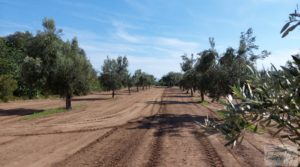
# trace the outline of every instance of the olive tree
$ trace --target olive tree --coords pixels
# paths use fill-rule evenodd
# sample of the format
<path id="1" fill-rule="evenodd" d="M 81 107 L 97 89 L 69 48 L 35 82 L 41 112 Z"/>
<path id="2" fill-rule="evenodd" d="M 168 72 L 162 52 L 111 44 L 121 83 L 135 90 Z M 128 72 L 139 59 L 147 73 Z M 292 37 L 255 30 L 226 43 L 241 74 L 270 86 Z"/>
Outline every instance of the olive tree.
<path id="1" fill-rule="evenodd" d="M 112 96 L 114 99 L 116 90 L 120 89 L 122 86 L 122 85 L 126 79 L 128 63 L 128 61 L 126 57 L 119 57 L 116 59 L 112 59 L 108 57 L 104 61 L 104 63 L 102 67 L 102 71 L 100 75 L 100 80 L 102 85 L 105 90 L 112 91 Z"/>
<path id="2" fill-rule="evenodd" d="M 89 81 L 91 81 L 93 77 L 96 78 L 94 71 L 83 50 L 79 47 L 77 39 L 75 38 L 70 42 L 64 42 L 60 37 L 62 30 L 58 30 L 56 29 L 54 20 L 45 18 L 43 22 L 44 31 L 39 31 L 35 37 L 31 40 L 31 44 L 28 49 L 29 55 L 23 61 L 21 73 L 23 81 L 34 88 L 37 88 L 41 90 L 46 94 L 57 94 L 66 99 L 66 109 L 71 109 L 71 99 L 73 95 L 79 95 L 86 94 L 89 90 L 90 86 Z"/>
<path id="3" fill-rule="evenodd" d="M 62 55 L 57 58 L 56 64 L 53 75 L 53 79 L 51 82 L 51 87 L 52 92 L 56 93 L 65 98 L 66 100 L 66 109 L 71 109 L 71 99 L 73 95 L 79 95 L 86 94 L 89 90 L 89 82 L 92 71 L 93 73 L 90 62 L 86 58 L 85 54 L 82 53 L 80 48 L 78 47 L 78 43 L 76 39 L 73 39 L 71 43 L 64 44 L 63 49 Z"/>
<path id="4" fill-rule="evenodd" d="M 136 87 L 137 93 L 139 90 L 139 88 L 141 85 L 140 79 L 142 75 L 142 71 L 143 70 L 139 69 L 135 71 L 133 76 L 134 84 Z"/>

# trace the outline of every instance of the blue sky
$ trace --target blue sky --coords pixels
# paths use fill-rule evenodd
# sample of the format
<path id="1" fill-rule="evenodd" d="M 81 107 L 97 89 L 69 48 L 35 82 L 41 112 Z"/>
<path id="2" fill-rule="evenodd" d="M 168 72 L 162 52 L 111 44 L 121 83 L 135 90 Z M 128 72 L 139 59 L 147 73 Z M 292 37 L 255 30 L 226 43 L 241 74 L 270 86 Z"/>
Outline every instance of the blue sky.
<path id="1" fill-rule="evenodd" d="M 180 71 L 181 56 L 185 53 L 189 54 L 198 52 L 209 47 L 208 40 L 209 36 L 215 38 L 217 51 L 224 52 L 228 46 L 237 48 L 241 31 L 246 31 L 248 27 L 252 27 L 257 38 L 257 43 L 261 49 L 267 49 L 273 53 L 268 58 L 256 64 L 260 67 L 269 67 L 270 62 L 277 66 L 284 65 L 286 61 L 290 59 L 290 55 L 299 52 L 300 32 L 296 30 L 283 40 L 280 36 L 279 31 L 288 18 L 288 14 L 294 10 L 298 1 L 294 0 L 87 0 L 83 1 L 67 0 L 50 0 L 46 1 L 38 0 L 0 0 L 0 36 L 8 35 L 16 31 L 30 31 L 34 33 L 42 28 L 41 23 L 44 17 L 53 18 L 56 22 L 57 27 L 63 29 L 63 39 L 70 39 L 76 36 L 79 40 L 80 46 L 85 50 L 95 69 L 100 70 L 103 60 L 108 56 L 113 57 L 126 55 L 129 59 L 131 73 L 139 68 L 158 77 L 170 71 Z"/>

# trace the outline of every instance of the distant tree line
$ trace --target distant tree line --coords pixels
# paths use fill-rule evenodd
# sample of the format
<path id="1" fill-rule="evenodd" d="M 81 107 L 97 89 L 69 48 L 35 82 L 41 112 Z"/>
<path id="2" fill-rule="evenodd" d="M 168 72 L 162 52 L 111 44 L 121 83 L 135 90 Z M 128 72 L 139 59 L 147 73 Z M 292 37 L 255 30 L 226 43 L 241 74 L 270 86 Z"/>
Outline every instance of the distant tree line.
<path id="1" fill-rule="evenodd" d="M 181 79 L 182 81 L 182 73 L 176 72 L 169 72 L 169 73 L 163 76 L 162 77 L 159 81 L 159 85 L 164 86 L 172 87 L 173 86 L 179 86 L 180 84 Z"/>
<path id="2" fill-rule="evenodd" d="M 74 95 L 84 95 L 91 91 L 99 90 L 102 88 L 106 90 L 112 90 L 113 98 L 116 90 L 127 86 L 130 92 L 132 86 L 142 87 L 143 89 L 155 83 L 155 79 L 153 75 L 147 74 L 138 69 L 132 77 L 128 72 L 128 61 L 126 57 L 118 57 L 117 60 L 108 58 L 104 62 L 100 76 L 98 76 L 96 71 L 92 66 L 90 62 L 87 58 L 84 50 L 79 47 L 78 41 L 75 37 L 70 41 L 65 41 L 61 38 L 62 30 L 56 28 L 54 20 L 46 18 L 42 21 L 43 29 L 38 31 L 34 34 L 27 32 L 18 32 L 0 38 L 0 100 L 7 101 L 15 97 L 19 97 L 32 99 L 40 96 L 59 95 L 66 99 L 66 108 L 71 109 L 71 100 Z"/>

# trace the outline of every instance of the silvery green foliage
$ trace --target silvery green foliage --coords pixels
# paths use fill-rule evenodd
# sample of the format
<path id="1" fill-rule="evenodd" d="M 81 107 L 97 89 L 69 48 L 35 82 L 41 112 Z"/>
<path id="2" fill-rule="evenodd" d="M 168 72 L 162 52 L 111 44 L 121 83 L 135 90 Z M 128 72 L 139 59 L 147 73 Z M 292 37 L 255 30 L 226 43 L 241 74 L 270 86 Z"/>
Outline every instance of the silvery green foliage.
<path id="1" fill-rule="evenodd" d="M 232 87 L 234 99 L 230 94 L 227 98 L 228 104 L 225 109 L 229 112 L 225 116 L 224 123 L 219 128 L 226 135 L 229 141 L 226 145 L 240 144 L 242 141 L 244 133 L 247 127 L 255 125 L 254 131 L 257 131 L 257 128 L 268 128 L 272 127 L 277 129 L 273 135 L 288 139 L 295 143 L 300 147 L 300 84 L 300 59 L 298 55 L 293 57 L 294 62 L 285 67 L 282 67 L 282 70 L 278 70 L 273 66 L 271 71 L 265 71 L 259 72 L 249 67 L 253 74 L 251 79 L 247 81 L 244 85 Z"/>

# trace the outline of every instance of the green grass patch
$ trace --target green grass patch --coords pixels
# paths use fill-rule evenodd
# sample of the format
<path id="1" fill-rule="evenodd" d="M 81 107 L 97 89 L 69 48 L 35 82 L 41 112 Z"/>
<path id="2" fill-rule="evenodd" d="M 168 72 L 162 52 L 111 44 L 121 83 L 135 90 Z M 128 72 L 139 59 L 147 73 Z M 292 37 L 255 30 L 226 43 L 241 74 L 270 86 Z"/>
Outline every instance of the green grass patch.
<path id="1" fill-rule="evenodd" d="M 227 103 L 226 99 L 219 99 L 218 102 L 223 105 L 227 105 Z"/>
<path id="2" fill-rule="evenodd" d="M 200 104 L 204 106 L 208 106 L 209 104 L 209 102 L 205 101 L 199 101 Z"/>
<path id="3" fill-rule="evenodd" d="M 265 129 L 259 126 L 256 126 L 255 124 L 251 124 L 246 127 L 246 131 L 250 132 L 259 133 L 264 133 L 265 131 Z"/>
<path id="4" fill-rule="evenodd" d="M 221 110 L 217 110 L 213 111 L 219 116 L 217 117 L 224 119 L 225 117 L 225 115 L 228 111 L 222 109 Z"/>
<path id="5" fill-rule="evenodd" d="M 53 114 L 61 113 L 74 110 L 75 109 L 81 109 L 85 107 L 85 105 L 77 105 L 72 108 L 72 110 L 66 110 L 66 109 L 61 107 L 57 108 L 53 108 L 47 109 L 43 111 L 39 112 L 36 112 L 32 114 L 24 116 L 25 121 L 26 120 L 30 120 L 40 118 L 46 117 Z"/>
<path id="6" fill-rule="evenodd" d="M 43 111 L 39 112 L 36 112 L 32 114 L 24 116 L 24 119 L 29 120 L 40 118 L 45 117 L 49 115 L 55 114 L 58 113 L 66 112 L 67 110 L 64 108 L 50 108 L 52 109 L 47 109 Z"/>

